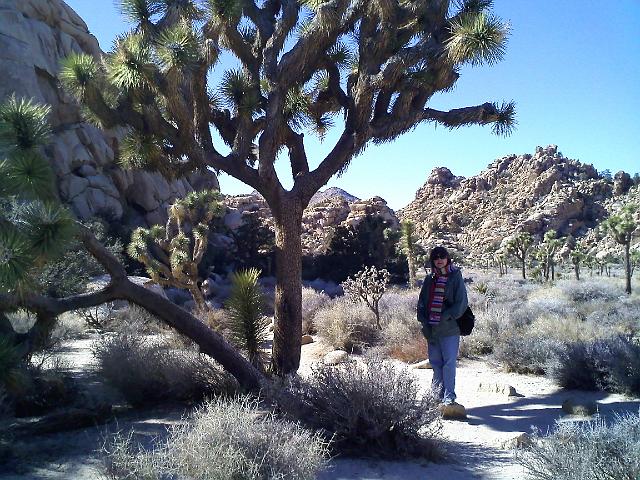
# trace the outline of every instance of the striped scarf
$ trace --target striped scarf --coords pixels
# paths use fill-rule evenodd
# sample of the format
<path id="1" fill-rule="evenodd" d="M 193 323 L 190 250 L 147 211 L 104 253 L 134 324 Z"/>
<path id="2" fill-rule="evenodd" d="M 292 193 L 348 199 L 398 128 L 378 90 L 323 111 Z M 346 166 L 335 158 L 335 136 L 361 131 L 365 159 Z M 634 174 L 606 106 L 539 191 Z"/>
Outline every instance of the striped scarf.
<path id="1" fill-rule="evenodd" d="M 429 305 L 429 319 L 428 323 L 433 326 L 438 325 L 440 321 L 444 302 L 444 296 L 446 284 L 450 273 L 455 270 L 451 262 L 447 266 L 439 270 L 435 268 L 432 268 L 432 272 L 435 277 L 435 281 L 432 282 L 431 289 L 431 299 Z"/>

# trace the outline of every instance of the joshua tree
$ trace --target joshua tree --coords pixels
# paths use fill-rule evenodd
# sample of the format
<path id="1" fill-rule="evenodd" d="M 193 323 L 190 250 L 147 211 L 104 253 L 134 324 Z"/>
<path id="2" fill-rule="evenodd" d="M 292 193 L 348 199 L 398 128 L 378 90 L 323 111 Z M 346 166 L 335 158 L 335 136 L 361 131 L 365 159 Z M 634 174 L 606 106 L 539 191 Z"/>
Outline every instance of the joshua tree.
<path id="1" fill-rule="evenodd" d="M 628 204 L 623 207 L 619 213 L 610 216 L 601 224 L 601 228 L 617 242 L 623 246 L 624 250 L 624 258 L 626 283 L 625 292 L 631 294 L 631 264 L 630 251 L 632 236 L 639 224 L 634 215 L 638 212 L 639 206 L 635 204 Z"/>
<path id="2" fill-rule="evenodd" d="M 39 153 L 39 147 L 46 143 L 50 130 L 46 119 L 49 109 L 28 101 L 11 98 L 0 105 L 0 341 L 13 346 L 22 357 L 26 357 L 46 338 L 58 315 L 68 311 L 91 307 L 121 299 L 137 304 L 196 342 L 202 351 L 215 359 L 248 389 L 259 390 L 264 382 L 264 377 L 217 333 L 207 327 L 195 317 L 166 299 L 130 281 L 124 268 L 116 256 L 96 239 L 91 230 L 76 222 L 68 212 L 56 202 L 53 187 L 53 173 L 48 163 Z M 81 240 L 85 248 L 101 265 L 111 278 L 109 284 L 98 291 L 59 298 L 50 297 L 39 293 L 38 271 L 50 261 L 63 254 L 74 234 Z M 35 326 L 27 333 L 16 333 L 5 314 L 22 308 L 36 315 Z"/>
<path id="3" fill-rule="evenodd" d="M 140 227 L 133 232 L 131 242 L 128 248 L 129 255 L 144 264 L 151 278 L 160 284 L 189 290 L 199 310 L 206 307 L 200 284 L 201 280 L 198 274 L 198 267 L 207 249 L 210 224 L 214 217 L 219 216 L 223 210 L 219 201 L 220 197 L 218 192 L 205 190 L 200 192 L 190 192 L 185 198 L 175 201 L 168 211 L 169 218 L 165 226 L 157 225 L 149 229 Z"/>
<path id="4" fill-rule="evenodd" d="M 529 251 L 533 244 L 533 237 L 527 232 L 521 232 L 507 240 L 505 247 L 508 253 L 512 255 L 521 262 L 523 280 L 526 279 L 526 261 Z"/>
<path id="5" fill-rule="evenodd" d="M 572 263 L 574 267 L 574 271 L 576 280 L 580 280 L 580 270 L 583 263 L 588 265 L 587 254 L 586 248 L 584 246 L 581 242 L 577 242 L 571 251 L 569 255 Z"/>
<path id="6" fill-rule="evenodd" d="M 350 277 L 341 284 L 346 295 L 354 302 L 362 302 L 375 314 L 377 328 L 382 330 L 380 319 L 379 302 L 386 290 L 389 279 L 389 273 L 386 269 L 379 270 L 374 266 L 366 267 L 352 278 Z"/>
<path id="7" fill-rule="evenodd" d="M 563 239 L 556 238 L 557 234 L 555 230 L 552 229 L 545 232 L 542 243 L 539 244 L 537 250 L 538 258 L 542 264 L 542 270 L 545 280 L 548 281 L 551 275 L 551 280 L 555 280 L 555 257 L 563 243 Z"/>
<path id="8" fill-rule="evenodd" d="M 414 288 L 416 284 L 416 266 L 417 246 L 415 234 L 415 224 L 410 221 L 403 221 L 401 224 L 401 249 L 407 259 L 409 274 L 409 288 Z"/>
<path id="9" fill-rule="evenodd" d="M 129 132 L 122 158 L 124 165 L 156 169 L 166 175 L 209 169 L 225 172 L 257 190 L 265 198 L 274 216 L 276 235 L 276 285 L 273 370 L 284 374 L 298 369 L 301 343 L 301 215 L 312 197 L 333 175 L 344 173 L 352 159 L 369 145 L 389 142 L 422 123 L 436 123 L 452 129 L 467 125 L 492 125 L 496 134 L 509 134 L 515 124 L 514 103 L 487 103 L 443 112 L 426 106 L 434 94 L 453 90 L 463 65 L 495 64 L 503 57 L 510 27 L 491 13 L 492 0 L 267 0 L 258 2 L 254 0 L 119 0 L 123 13 L 136 27 L 118 39 L 112 52 L 101 58 L 73 54 L 63 64 L 61 78 L 67 90 L 85 105 L 89 114 L 104 127 L 124 126 Z M 334 125 L 342 132 L 326 157 L 309 161 L 305 147 L 305 132 L 310 131 L 322 137 Z M 285 190 L 276 172 L 275 162 L 286 149 L 294 186 Z M 214 68 L 223 51 L 231 55 L 238 67 L 219 74 Z M 214 141 L 212 127 L 231 150 L 226 155 Z"/>

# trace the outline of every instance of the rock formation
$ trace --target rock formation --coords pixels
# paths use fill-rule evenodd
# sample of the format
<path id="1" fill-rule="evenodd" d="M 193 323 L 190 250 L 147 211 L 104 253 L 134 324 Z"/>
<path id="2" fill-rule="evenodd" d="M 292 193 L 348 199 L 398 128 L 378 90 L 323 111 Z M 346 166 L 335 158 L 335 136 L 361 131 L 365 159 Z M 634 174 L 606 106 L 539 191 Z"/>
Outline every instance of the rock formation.
<path id="1" fill-rule="evenodd" d="M 79 107 L 60 89 L 57 78 L 60 60 L 72 52 L 83 52 L 96 56 L 101 54 L 97 40 L 91 35 L 82 19 L 61 0 L 2 0 L 0 6 L 0 100 L 14 93 L 19 97 L 33 98 L 38 102 L 52 105 L 50 120 L 55 132 L 45 152 L 55 172 L 60 199 L 69 205 L 80 219 L 100 215 L 130 224 L 150 224 L 162 222 L 166 219 L 165 208 L 177 196 L 182 196 L 193 189 L 219 186 L 215 175 L 195 175 L 169 183 L 158 174 L 138 171 L 124 171 L 117 167 L 118 140 L 120 131 L 102 131 L 83 121 Z"/>
<path id="2" fill-rule="evenodd" d="M 303 252 L 307 255 L 317 255 L 325 252 L 330 242 L 335 226 L 357 226 L 367 214 L 379 215 L 389 222 L 392 227 L 398 227 L 399 223 L 395 213 L 387 205 L 385 200 L 378 196 L 367 200 L 360 200 L 340 189 L 334 190 L 320 201 L 310 204 L 304 212 L 302 222 L 303 232 L 302 236 Z M 273 221 L 269 208 L 264 199 L 256 193 L 246 195 L 230 196 L 225 197 L 225 203 L 227 207 L 227 213 L 224 218 L 224 223 L 228 228 L 235 229 L 242 225 L 244 215 L 257 215 L 271 226 Z M 356 199 L 351 201 L 347 199 Z"/>
<path id="3" fill-rule="evenodd" d="M 511 155 L 496 160 L 478 175 L 470 178 L 456 177 L 446 168 L 441 167 L 433 170 L 410 204 L 398 212 L 399 219 L 413 221 L 422 244 L 427 247 L 440 243 L 478 259 L 499 246 L 503 239 L 518 230 L 525 230 L 540 239 L 546 230 L 554 229 L 562 236 L 583 237 L 607 215 L 609 200 L 630 191 L 630 177 L 622 172 L 616 174 L 615 184 L 600 176 L 594 167 L 564 157 L 553 144 L 545 148 L 537 147 L 535 154 Z"/>

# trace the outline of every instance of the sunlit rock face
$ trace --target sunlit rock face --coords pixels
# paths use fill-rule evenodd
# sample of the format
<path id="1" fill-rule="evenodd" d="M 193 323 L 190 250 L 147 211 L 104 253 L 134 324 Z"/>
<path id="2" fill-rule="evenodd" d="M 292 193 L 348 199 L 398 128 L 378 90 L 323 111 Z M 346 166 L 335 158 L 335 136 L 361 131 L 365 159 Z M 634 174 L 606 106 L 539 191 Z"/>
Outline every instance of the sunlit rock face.
<path id="1" fill-rule="evenodd" d="M 50 121 L 54 129 L 54 134 L 45 152 L 55 172 L 60 199 L 69 206 L 78 217 L 84 219 L 99 215 L 114 221 L 123 221 L 130 225 L 159 223 L 166 220 L 166 207 L 178 196 L 182 196 L 194 189 L 218 187 L 216 175 L 196 175 L 169 182 L 156 173 L 125 171 L 117 167 L 118 141 L 123 132 L 115 130 L 103 131 L 83 121 L 79 106 L 62 91 L 57 78 L 60 60 L 72 52 L 83 52 L 96 56 L 102 54 L 97 41 L 90 33 L 84 21 L 68 6 L 60 0 L 1 0 L 0 8 L 0 100 L 15 93 L 19 97 L 27 97 L 52 106 Z"/>
<path id="2" fill-rule="evenodd" d="M 565 157 L 554 144 L 546 147 L 537 147 L 533 154 L 511 155 L 497 159 L 478 175 L 470 178 L 457 177 L 447 168 L 441 167 L 433 169 L 411 203 L 397 213 L 400 220 L 413 220 L 421 243 L 426 247 L 442 244 L 478 261 L 500 246 L 502 240 L 517 231 L 527 231 L 539 240 L 549 228 L 556 230 L 560 236 L 591 237 L 593 228 L 613 210 L 615 205 L 636 192 L 639 187 L 631 187 L 630 177 L 620 171 L 613 181 L 600 176 L 594 167 Z"/>

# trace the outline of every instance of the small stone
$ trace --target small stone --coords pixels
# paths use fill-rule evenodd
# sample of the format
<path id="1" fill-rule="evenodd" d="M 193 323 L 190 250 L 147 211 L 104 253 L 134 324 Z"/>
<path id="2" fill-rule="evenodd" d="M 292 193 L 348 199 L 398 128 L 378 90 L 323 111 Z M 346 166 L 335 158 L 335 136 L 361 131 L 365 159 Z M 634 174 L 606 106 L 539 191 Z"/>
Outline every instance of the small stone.
<path id="1" fill-rule="evenodd" d="M 464 406 L 455 402 L 449 404 L 442 404 L 438 407 L 442 415 L 443 419 L 456 420 L 467 419 L 466 410 Z"/>
<path id="2" fill-rule="evenodd" d="M 336 365 L 347 362 L 349 360 L 349 356 L 347 352 L 342 350 L 336 350 L 326 354 L 323 360 L 325 365 Z"/>
<path id="3" fill-rule="evenodd" d="M 596 413 L 598 409 L 598 405 L 597 402 L 588 400 L 581 400 L 574 398 L 568 398 L 563 402 L 562 407 L 563 412 L 572 415 L 586 416 L 590 416 Z"/>
<path id="4" fill-rule="evenodd" d="M 301 345 L 305 345 L 313 343 L 314 341 L 313 337 L 310 335 L 303 335 L 301 341 Z"/>
<path id="5" fill-rule="evenodd" d="M 417 369 L 432 369 L 432 367 L 429 361 L 430 360 L 424 360 L 422 361 L 421 361 L 411 365 L 412 368 Z"/>
<path id="6" fill-rule="evenodd" d="M 501 444 L 502 449 L 521 449 L 530 446 L 533 442 L 530 435 L 526 432 L 522 432 L 516 436 L 508 439 Z"/>
<path id="7" fill-rule="evenodd" d="M 480 392 L 495 393 L 511 397 L 521 397 L 521 394 L 517 393 L 516 389 L 512 386 L 507 384 L 491 383 L 480 383 L 477 390 Z"/>

